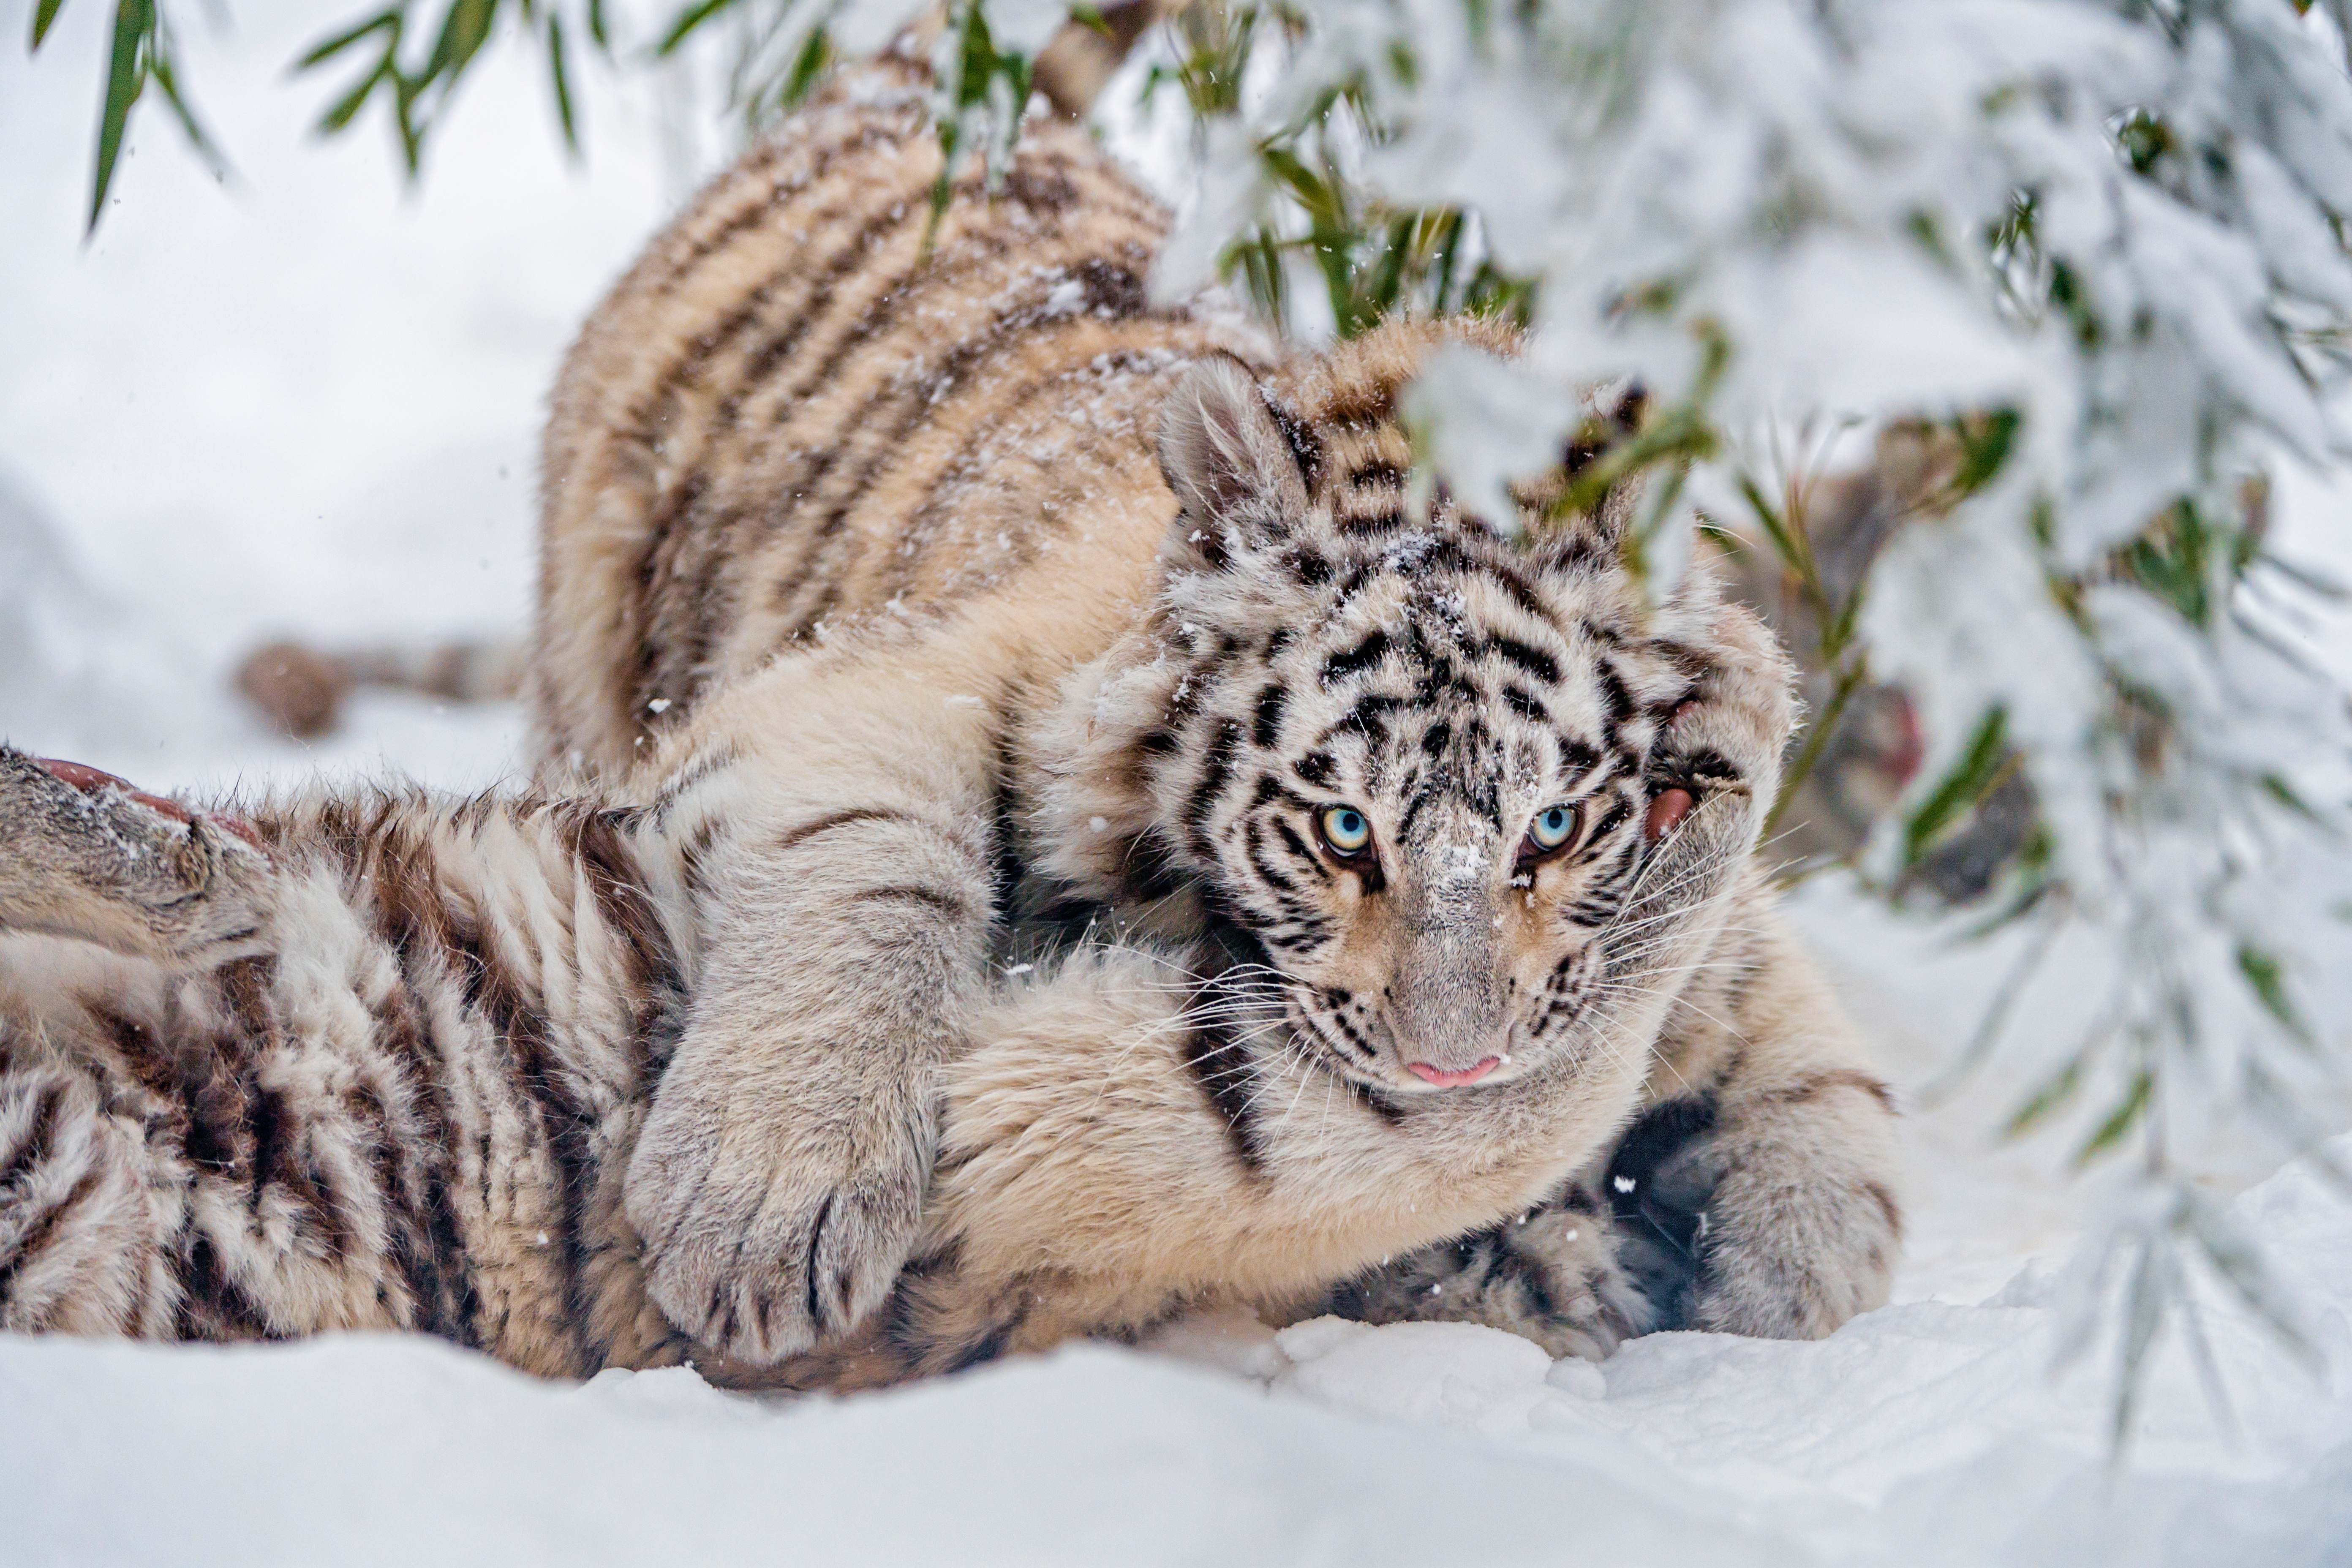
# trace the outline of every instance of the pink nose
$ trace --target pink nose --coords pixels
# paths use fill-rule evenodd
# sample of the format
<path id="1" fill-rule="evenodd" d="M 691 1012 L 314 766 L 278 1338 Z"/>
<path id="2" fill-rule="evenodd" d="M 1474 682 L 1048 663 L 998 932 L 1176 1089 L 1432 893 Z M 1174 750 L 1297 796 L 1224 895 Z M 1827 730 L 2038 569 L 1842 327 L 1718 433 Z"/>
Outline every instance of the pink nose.
<path id="1" fill-rule="evenodd" d="M 1491 1073 L 1499 1064 L 1499 1057 L 1487 1057 L 1468 1068 L 1459 1071 L 1444 1071 L 1426 1062 L 1410 1062 L 1407 1068 L 1417 1077 L 1436 1087 L 1446 1088 L 1457 1087 L 1475 1082 Z"/>

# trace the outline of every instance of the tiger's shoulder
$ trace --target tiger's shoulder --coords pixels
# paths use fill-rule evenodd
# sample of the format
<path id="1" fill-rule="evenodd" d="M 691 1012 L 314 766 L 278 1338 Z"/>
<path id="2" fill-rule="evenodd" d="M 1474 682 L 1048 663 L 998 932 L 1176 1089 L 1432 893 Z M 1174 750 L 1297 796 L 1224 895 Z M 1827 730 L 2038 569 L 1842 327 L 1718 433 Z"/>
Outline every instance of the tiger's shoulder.
<path id="1" fill-rule="evenodd" d="M 915 82 L 870 78 L 832 90 L 719 176 L 649 247 L 586 322 L 558 378 L 543 451 L 541 594 L 529 679 L 543 756 L 611 772 L 628 767 L 643 736 L 676 722 L 717 682 L 877 616 L 931 616 L 1040 573 L 1108 600 L 1139 593 L 1172 504 L 1152 461 L 1151 426 L 1169 375 L 1197 355 L 1223 351 L 1268 365 L 1271 351 L 1238 317 L 1152 300 L 1147 280 L 1170 222 L 1166 207 L 1076 127 L 1033 125 L 993 189 L 978 166 L 957 174 L 934 220 L 942 162 Z"/>

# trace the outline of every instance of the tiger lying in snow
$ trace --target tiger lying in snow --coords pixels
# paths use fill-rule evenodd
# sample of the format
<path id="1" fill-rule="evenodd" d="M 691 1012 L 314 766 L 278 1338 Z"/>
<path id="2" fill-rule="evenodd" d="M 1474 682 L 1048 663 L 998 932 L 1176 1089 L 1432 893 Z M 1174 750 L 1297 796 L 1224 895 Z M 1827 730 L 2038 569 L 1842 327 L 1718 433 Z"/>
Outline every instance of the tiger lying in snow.
<path id="1" fill-rule="evenodd" d="M 940 165 L 913 104 L 871 90 L 823 104 L 710 188 L 593 317 L 556 392 L 535 690 L 549 775 L 587 783 L 470 802 L 383 794 L 192 814 L 71 767 L 1 763 L 0 1326 L 206 1338 L 396 1326 L 444 1333 L 545 1373 L 696 1358 L 733 1382 L 856 1387 L 1089 1333 L 1132 1334 L 1193 1306 L 1486 1321 L 1583 1354 L 1663 1323 L 1815 1335 L 1884 1299 L 1898 1233 L 1888 1100 L 1779 916 L 1751 853 L 1791 719 L 1785 662 L 1755 620 L 1696 576 L 1654 610 L 1616 564 L 1624 499 L 1523 551 L 1445 501 L 1411 516 L 1393 397 L 1433 341 L 1482 330 L 1394 326 L 1315 360 L 1276 359 L 1227 323 L 1145 300 L 1162 216 L 1075 132 L 1036 132 L 994 203 L 963 186 L 925 258 L 922 203 Z"/>

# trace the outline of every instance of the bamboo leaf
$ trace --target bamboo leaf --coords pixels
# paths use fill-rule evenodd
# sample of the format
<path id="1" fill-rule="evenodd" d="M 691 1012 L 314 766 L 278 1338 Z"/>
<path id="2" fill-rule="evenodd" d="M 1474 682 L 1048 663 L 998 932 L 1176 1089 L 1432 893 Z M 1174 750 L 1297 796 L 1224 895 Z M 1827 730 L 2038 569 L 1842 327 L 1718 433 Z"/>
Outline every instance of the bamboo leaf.
<path id="1" fill-rule="evenodd" d="M 2263 1009 L 2276 1021 L 2290 1037 L 2309 1046 L 2315 1039 L 2288 992 L 2284 966 L 2275 956 L 2248 943 L 2240 947 L 2235 957 L 2238 966 Z"/>
<path id="2" fill-rule="evenodd" d="M 2010 1119 L 2003 1128 L 2003 1136 L 2013 1138 L 2024 1134 L 2071 1102 L 2080 1087 L 2083 1065 L 2079 1057 L 2063 1065 L 2042 1084 Z"/>
<path id="3" fill-rule="evenodd" d="M 2215 1272 L 2295 1358 L 2310 1369 L 2323 1365 L 2323 1359 L 2300 1322 L 2290 1294 L 2267 1266 L 2260 1249 L 2236 1230 L 2225 1215 L 2201 1201 L 2191 1201 L 2188 1213 L 2189 1227 Z"/>
<path id="4" fill-rule="evenodd" d="M 389 29 L 397 38 L 401 18 L 399 9 L 386 9 L 361 23 L 315 44 L 295 62 L 295 70 L 299 71 L 313 68 L 344 51 L 373 34 Z"/>
<path id="5" fill-rule="evenodd" d="M 1962 446 L 1962 462 L 1951 483 L 1954 494 L 1963 497 L 1974 493 L 1998 473 L 2008 458 L 2022 419 L 2015 410 L 2002 409 L 1979 419 L 1960 422 L 1958 431 Z"/>
<path id="6" fill-rule="evenodd" d="M 496 17 L 499 0 L 453 0 L 422 73 L 422 81 L 445 80 L 444 96 L 486 40 Z"/>
<path id="7" fill-rule="evenodd" d="M 833 63 L 832 46 L 827 29 L 821 26 L 812 30 L 797 53 L 780 90 L 779 108 L 787 111 L 798 107 L 830 69 Z"/>
<path id="8" fill-rule="evenodd" d="M 186 138 L 208 164 L 217 172 L 224 171 L 224 160 L 215 144 L 180 90 L 174 62 L 159 49 L 150 65 L 150 76 L 163 94 L 166 102 Z"/>
<path id="9" fill-rule="evenodd" d="M 1844 711 L 1866 675 L 1866 664 L 1858 661 L 1840 674 L 1832 700 L 1810 724 L 1804 747 L 1785 775 L 1762 830 L 1769 836 L 1775 831 L 1807 778 L 1811 775 L 1843 716 Z"/>
<path id="10" fill-rule="evenodd" d="M 1856 632 L 1860 613 L 1864 605 L 1868 580 L 1864 578 L 1850 595 L 1835 618 L 1821 635 L 1820 650 L 1825 659 L 1835 660 L 1853 641 Z"/>
<path id="11" fill-rule="evenodd" d="M 2146 1379 L 2140 1373 L 2163 1321 L 2165 1296 L 2159 1256 L 2160 1239 L 2150 1236 L 2143 1240 L 2126 1294 L 2125 1332 L 2120 1350 L 2120 1372 L 2112 1415 L 2111 1439 L 2113 1453 L 2122 1453 Z"/>
<path id="12" fill-rule="evenodd" d="M 1923 802 L 1904 826 L 1904 858 L 1906 866 L 1915 864 L 1939 835 L 1986 793 L 1998 778 L 2005 748 L 2005 710 L 1995 706 L 1982 719 L 1961 759 Z"/>
<path id="13" fill-rule="evenodd" d="M 2314 827 L 2333 834 L 2333 826 L 2315 810 L 2288 781 L 2274 772 L 2260 774 L 2259 784 L 2265 795 Z"/>
<path id="14" fill-rule="evenodd" d="M 2124 1096 L 2073 1158 L 2077 1167 L 2086 1164 L 2120 1143 L 2141 1119 L 2152 1099 L 2155 1086 L 2154 1073 L 2145 1069 L 2135 1074 Z"/>
<path id="15" fill-rule="evenodd" d="M 386 57 L 352 87 L 343 97 L 335 101 L 320 117 L 315 127 L 320 134 L 335 134 L 344 131 L 363 107 L 380 82 L 383 81 L 393 68 L 388 50 Z"/>
<path id="16" fill-rule="evenodd" d="M 90 207 L 86 237 L 96 232 L 116 170 L 130 115 L 144 84 L 148 46 L 154 24 L 152 0 L 117 0 Z"/>
<path id="17" fill-rule="evenodd" d="M 656 57 L 666 57 L 676 51 L 690 35 L 719 13 L 734 4 L 736 0 L 695 0 L 676 14 L 655 51 Z"/>
<path id="18" fill-rule="evenodd" d="M 549 54 L 550 79 L 561 128 L 567 149 L 575 156 L 580 151 L 572 99 L 568 79 L 566 50 L 560 16 L 551 7 L 547 16 L 546 32 Z"/>
<path id="19" fill-rule="evenodd" d="M 1789 569 L 1796 573 L 1805 586 L 1808 598 L 1819 603 L 1821 596 L 1810 550 L 1799 531 L 1793 529 L 1769 500 L 1751 477 L 1743 472 L 1738 479 L 1738 487 L 1773 547 Z"/>
<path id="20" fill-rule="evenodd" d="M 32 18 L 28 53 L 37 52 L 61 10 L 63 0 L 40 0 Z"/>

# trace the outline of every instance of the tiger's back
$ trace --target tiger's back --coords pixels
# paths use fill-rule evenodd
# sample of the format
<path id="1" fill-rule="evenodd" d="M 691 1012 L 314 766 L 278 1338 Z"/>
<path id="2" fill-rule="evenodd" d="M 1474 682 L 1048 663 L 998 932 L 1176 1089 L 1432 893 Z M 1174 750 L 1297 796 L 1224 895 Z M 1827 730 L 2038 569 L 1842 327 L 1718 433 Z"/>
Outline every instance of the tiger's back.
<path id="1" fill-rule="evenodd" d="M 982 598 L 1003 601 L 1029 638 L 1067 642 L 1071 663 L 1090 656 L 1135 609 L 1174 505 L 1152 459 L 1151 429 L 1170 376 L 1192 356 L 1219 349 L 1265 358 L 1245 327 L 1149 301 L 1146 276 L 1167 226 L 1166 212 L 1075 128 L 1033 127 L 992 200 L 977 170 L 961 179 L 934 231 L 929 209 L 940 157 L 914 88 L 868 85 L 802 115 L 708 188 L 625 278 L 588 322 L 558 379 L 545 447 L 541 588 L 531 682 L 543 758 L 616 773 L 716 684 L 789 649 L 886 616 L 921 624 Z"/>

